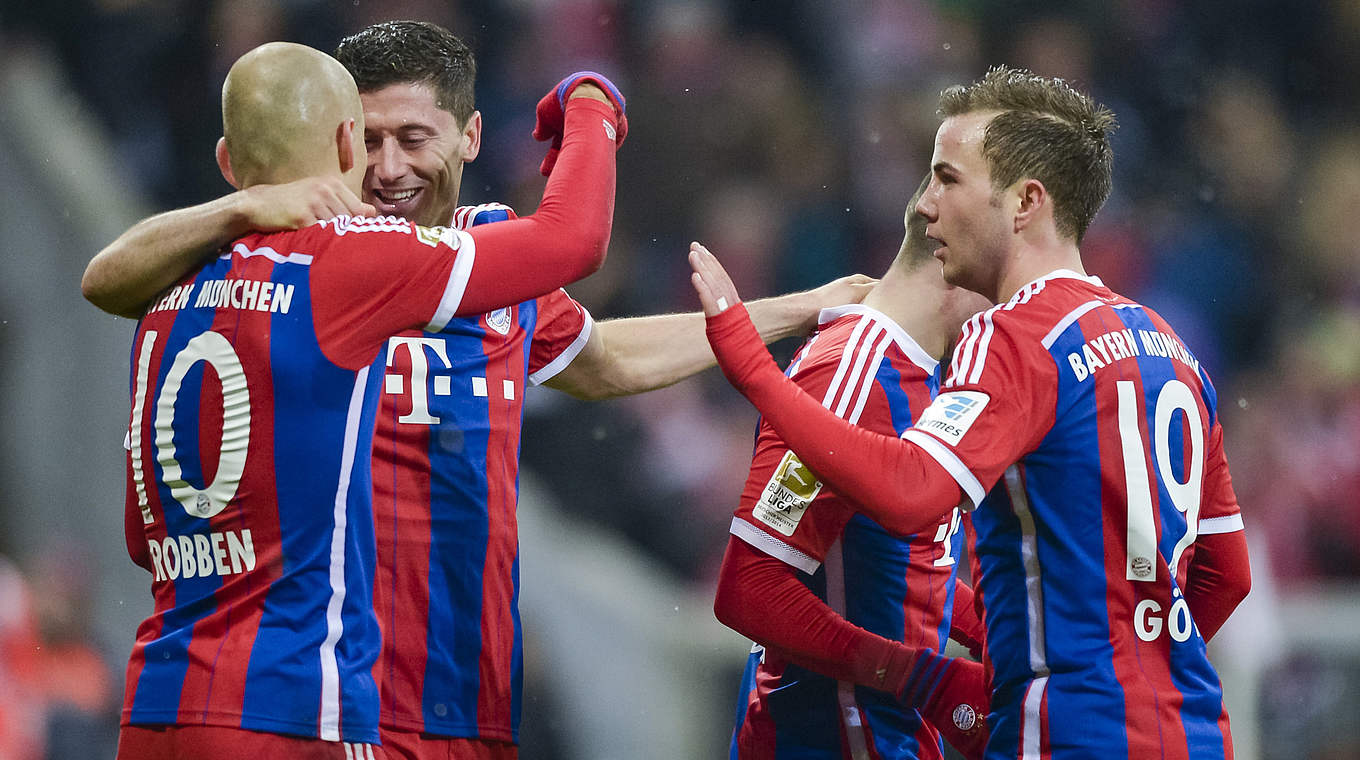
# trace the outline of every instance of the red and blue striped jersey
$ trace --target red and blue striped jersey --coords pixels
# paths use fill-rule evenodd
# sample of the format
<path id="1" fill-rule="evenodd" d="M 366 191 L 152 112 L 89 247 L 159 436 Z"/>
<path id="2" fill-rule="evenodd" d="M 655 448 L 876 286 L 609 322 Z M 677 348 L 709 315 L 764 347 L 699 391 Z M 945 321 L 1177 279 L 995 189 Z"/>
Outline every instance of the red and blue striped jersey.
<path id="1" fill-rule="evenodd" d="M 129 553 L 153 575 L 154 613 L 140 625 L 127 673 L 123 723 L 211 725 L 363 743 L 378 742 L 378 691 L 371 672 L 381 641 L 371 602 L 374 555 L 369 455 L 381 381 L 370 367 L 389 336 L 416 325 L 439 330 L 458 308 L 471 270 L 473 246 L 463 231 L 420 228 L 398 219 L 341 217 L 296 231 L 245 236 L 228 252 L 181 281 L 150 306 L 138 327 L 131 355 L 131 413 L 128 437 Z"/>
<path id="2" fill-rule="evenodd" d="M 988 652 L 994 672 L 989 758 L 1225 758 L 1233 754 L 1221 687 L 1181 592 L 1198 534 L 1242 529 L 1222 447 L 1214 388 L 1196 358 L 1157 313 L 1108 290 L 1096 279 L 1061 270 L 1029 284 L 1008 301 L 974 317 L 965 326 L 943 390 L 912 431 L 905 434 L 948 470 L 975 505 L 977 587 L 985 607 Z"/>
<path id="3" fill-rule="evenodd" d="M 383 652 L 376 674 L 381 689 L 382 727 L 443 736 L 517 741 L 522 683 L 522 646 L 518 604 L 518 545 L 516 515 L 520 441 L 525 385 L 542 383 L 568 364 L 586 343 L 593 324 L 587 311 L 560 289 L 543 297 L 481 315 L 454 319 L 442 330 L 404 333 L 389 341 L 381 370 L 383 391 L 373 454 L 375 521 L 378 557 L 373 599 L 383 632 Z M 458 208 L 453 221 L 458 228 L 513 218 L 508 207 L 492 204 Z"/>
<path id="4" fill-rule="evenodd" d="M 897 539 L 856 510 L 855 504 L 825 488 L 763 421 L 759 427 L 751 470 L 730 529 L 734 536 L 799 570 L 804 583 L 845 619 L 883 637 L 939 651 L 948 639 L 960 538 L 958 509 L 933 531 Z M 731 754 L 733 758 L 941 758 L 939 734 L 913 710 L 904 710 L 893 695 L 835 680 L 789 662 L 775 652 L 757 645 L 750 656 L 740 695 Z M 909 428 L 938 392 L 942 368 L 901 327 L 881 313 L 860 304 L 822 311 L 817 331 L 797 353 L 786 372 L 796 383 L 841 417 L 870 430 L 896 436 Z"/>

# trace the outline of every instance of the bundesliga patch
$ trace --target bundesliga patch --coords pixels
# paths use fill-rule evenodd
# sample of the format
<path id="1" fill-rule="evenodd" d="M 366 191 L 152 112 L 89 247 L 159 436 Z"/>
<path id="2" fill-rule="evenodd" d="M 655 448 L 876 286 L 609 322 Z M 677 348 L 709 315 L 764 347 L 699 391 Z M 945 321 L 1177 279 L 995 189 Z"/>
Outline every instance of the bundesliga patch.
<path id="1" fill-rule="evenodd" d="M 428 227 L 416 225 L 416 236 L 419 241 L 424 244 L 431 247 L 436 247 L 448 232 L 448 228 L 440 226 L 434 226 Z M 454 244 L 449 247 L 456 247 Z"/>
<path id="2" fill-rule="evenodd" d="M 493 330 L 502 335 L 507 335 L 510 329 L 512 322 L 511 307 L 504 307 L 485 314 L 485 321 L 488 327 Z"/>
<path id="3" fill-rule="evenodd" d="M 989 401 L 989 397 L 983 393 L 975 391 L 955 391 L 939 395 L 925 411 L 914 427 L 928 431 L 951 445 L 957 446 L 964 435 L 976 420 Z"/>
<path id="4" fill-rule="evenodd" d="M 781 534 L 787 536 L 792 535 L 807 508 L 820 492 L 823 485 L 792 451 L 787 451 L 763 491 L 752 511 L 755 517 Z"/>

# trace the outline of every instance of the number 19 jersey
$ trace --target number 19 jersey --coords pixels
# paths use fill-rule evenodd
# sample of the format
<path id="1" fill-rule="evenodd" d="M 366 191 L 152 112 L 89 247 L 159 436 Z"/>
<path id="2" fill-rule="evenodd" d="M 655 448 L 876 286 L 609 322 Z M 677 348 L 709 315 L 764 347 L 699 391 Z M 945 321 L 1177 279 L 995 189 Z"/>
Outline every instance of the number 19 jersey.
<path id="1" fill-rule="evenodd" d="M 140 625 L 128 668 L 123 723 L 210 725 L 364 743 L 378 742 L 378 693 L 370 673 L 381 641 L 371 605 L 374 551 L 369 462 L 379 384 L 369 367 L 388 336 L 411 327 L 441 328 L 456 312 L 471 268 L 474 246 L 462 231 L 420 228 L 395 218 L 357 219 L 341 217 L 302 230 L 244 237 L 227 253 L 178 284 L 151 306 L 139 325 L 132 351 L 128 508 L 129 552 L 153 577 L 154 613 Z"/>
<path id="2" fill-rule="evenodd" d="M 1098 280 L 1059 270 L 1022 288 L 1011 300 L 978 315 L 966 324 L 942 392 L 906 437 L 921 446 L 949 472 L 975 504 L 977 586 L 985 607 L 988 651 L 994 669 L 988 757 L 1222 758 L 1232 753 L 1221 688 L 1182 593 L 1197 534 L 1242 529 L 1224 455 L 1214 390 L 1198 361 L 1159 315 L 1106 289 Z"/>

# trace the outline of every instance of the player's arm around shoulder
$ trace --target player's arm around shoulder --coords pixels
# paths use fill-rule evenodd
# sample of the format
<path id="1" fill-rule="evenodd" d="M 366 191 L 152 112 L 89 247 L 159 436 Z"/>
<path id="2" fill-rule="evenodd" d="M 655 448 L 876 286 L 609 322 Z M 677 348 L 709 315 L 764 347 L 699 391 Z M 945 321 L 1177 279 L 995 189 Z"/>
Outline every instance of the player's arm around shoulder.
<path id="1" fill-rule="evenodd" d="M 206 203 L 158 214 L 139 222 L 99 252 L 88 264 L 81 280 L 82 296 L 103 311 L 130 318 L 139 318 L 158 294 L 207 261 L 217 251 L 235 239 L 252 231 L 265 232 L 299 228 L 342 214 L 372 214 L 372 208 L 363 203 L 336 177 L 314 177 L 280 185 L 256 185 Z"/>
<path id="2" fill-rule="evenodd" d="M 672 385 L 714 365 L 717 361 L 705 336 L 705 319 L 701 311 L 609 320 L 597 322 L 585 347 L 573 362 L 545 384 L 580 399 L 596 400 L 640 393 Z M 823 309 L 862 301 L 877 281 L 864 275 L 856 274 L 840 278 L 814 289 L 748 302 L 746 306 L 753 322 L 765 343 L 806 334 L 816 326 L 818 316 Z"/>

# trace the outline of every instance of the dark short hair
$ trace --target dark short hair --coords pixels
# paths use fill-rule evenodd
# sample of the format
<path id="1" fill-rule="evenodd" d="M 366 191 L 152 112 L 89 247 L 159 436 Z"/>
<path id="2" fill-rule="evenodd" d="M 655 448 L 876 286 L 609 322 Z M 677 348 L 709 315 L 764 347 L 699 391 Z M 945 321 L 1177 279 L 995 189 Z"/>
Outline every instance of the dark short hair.
<path id="1" fill-rule="evenodd" d="M 938 110 L 944 118 L 981 111 L 1001 111 L 986 126 L 982 149 L 994 189 L 1002 189 L 1025 177 L 1040 180 L 1053 198 L 1055 222 L 1059 232 L 1079 242 L 1111 191 L 1113 158 L 1110 137 L 1116 126 L 1114 114 L 1061 79 L 1040 77 L 1026 70 L 997 66 L 987 71 L 984 77 L 971 85 L 950 87 L 941 93 Z"/>
<path id="2" fill-rule="evenodd" d="M 433 89 L 439 107 L 453 114 L 460 124 L 465 124 L 474 111 L 475 60 L 471 49 L 451 32 L 433 23 L 417 21 L 389 21 L 372 25 L 343 39 L 336 49 L 335 56 L 352 74 L 361 93 L 375 91 L 394 84 L 427 84 Z"/>

